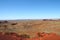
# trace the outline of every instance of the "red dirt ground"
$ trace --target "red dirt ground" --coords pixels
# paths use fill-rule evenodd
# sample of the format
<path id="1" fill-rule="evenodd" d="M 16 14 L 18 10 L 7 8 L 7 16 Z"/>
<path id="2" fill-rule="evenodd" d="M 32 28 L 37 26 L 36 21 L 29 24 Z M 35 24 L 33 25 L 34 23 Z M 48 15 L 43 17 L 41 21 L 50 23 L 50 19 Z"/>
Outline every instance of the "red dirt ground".
<path id="1" fill-rule="evenodd" d="M 60 36 L 54 33 L 43 33 L 45 32 L 39 33 L 41 32 L 37 33 L 36 32 L 36 36 L 33 38 L 24 38 L 19 36 L 18 34 L 14 33 L 11 34 L 0 32 L 0 40 L 60 40 Z"/>

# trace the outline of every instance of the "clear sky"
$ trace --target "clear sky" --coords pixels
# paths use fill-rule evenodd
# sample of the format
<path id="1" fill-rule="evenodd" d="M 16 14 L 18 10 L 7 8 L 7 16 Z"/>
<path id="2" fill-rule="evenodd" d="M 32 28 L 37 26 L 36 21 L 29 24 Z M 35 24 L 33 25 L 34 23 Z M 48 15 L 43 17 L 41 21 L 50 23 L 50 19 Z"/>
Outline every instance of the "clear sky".
<path id="1" fill-rule="evenodd" d="M 49 18 L 47 19 L 52 18 L 60 18 L 60 0 L 0 0 L 0 20 L 13 19 L 44 19 L 47 18 L 45 19 Z"/>

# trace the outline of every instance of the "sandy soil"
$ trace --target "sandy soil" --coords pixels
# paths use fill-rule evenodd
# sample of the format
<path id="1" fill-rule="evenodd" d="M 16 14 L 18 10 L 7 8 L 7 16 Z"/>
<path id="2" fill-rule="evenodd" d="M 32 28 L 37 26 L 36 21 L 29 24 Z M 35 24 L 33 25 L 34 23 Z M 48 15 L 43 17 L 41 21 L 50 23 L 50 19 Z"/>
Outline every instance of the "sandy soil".
<path id="1" fill-rule="evenodd" d="M 35 37 L 36 36 L 35 33 L 39 32 L 52 33 L 57 33 L 55 34 L 60 35 L 60 20 L 9 20 L 8 22 L 4 21 L 0 21 L 0 32 L 7 32 L 11 33 L 12 32 L 16 33 L 20 35 L 21 34 L 27 34 L 31 36 L 31 37 Z"/>

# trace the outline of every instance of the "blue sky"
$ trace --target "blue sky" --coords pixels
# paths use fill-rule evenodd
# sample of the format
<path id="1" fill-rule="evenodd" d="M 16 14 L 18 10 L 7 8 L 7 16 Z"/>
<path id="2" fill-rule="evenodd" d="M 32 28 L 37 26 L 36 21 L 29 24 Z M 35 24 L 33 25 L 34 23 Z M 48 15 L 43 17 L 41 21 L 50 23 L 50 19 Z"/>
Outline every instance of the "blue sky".
<path id="1" fill-rule="evenodd" d="M 60 0 L 0 0 L 0 20 L 6 20 L 7 18 L 7 20 L 11 19 L 9 20 L 14 19 L 46 19 L 44 18 L 48 19 L 55 18 L 60 18 Z"/>

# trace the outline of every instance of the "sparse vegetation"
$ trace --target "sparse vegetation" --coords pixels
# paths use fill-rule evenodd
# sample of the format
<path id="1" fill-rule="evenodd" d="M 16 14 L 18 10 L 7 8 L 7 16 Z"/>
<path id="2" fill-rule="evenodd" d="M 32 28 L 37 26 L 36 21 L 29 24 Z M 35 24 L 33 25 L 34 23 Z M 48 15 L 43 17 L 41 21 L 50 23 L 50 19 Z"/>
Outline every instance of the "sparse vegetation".
<path id="1" fill-rule="evenodd" d="M 21 34 L 20 37 L 23 38 L 30 38 L 30 35 L 25 34 Z"/>
<path id="2" fill-rule="evenodd" d="M 0 25 L 2 23 L 0 20 Z"/>
<path id="3" fill-rule="evenodd" d="M 60 26 L 60 21 L 56 20 L 57 21 L 50 21 L 52 20 L 48 21 L 47 22 L 47 18 L 46 21 L 42 21 L 38 20 L 39 21 L 35 20 L 37 21 L 24 22 L 26 21 L 22 22 L 18 22 L 14 21 L 16 22 L 11 21 L 13 22 L 7 21 L 3 22 L 5 21 L 0 21 L 0 31 L 4 32 L 8 31 L 6 32 L 15 32 L 19 34 L 20 32 L 22 34 L 23 33 L 27 34 L 25 33 L 33 35 L 34 38 L 34 33 L 37 32 L 41 32 L 39 31 L 43 32 L 41 31 L 46 32 L 55 32 L 60 35 L 60 30 L 59 32 Z M 41 36 L 40 33 L 36 34 L 40 37 Z M 25 34 L 24 38 L 26 36 Z M 15 27 L 15 25 L 16 25 L 16 26 Z M 18 36 L 18 35 L 17 34 L 17 36 Z"/>
<path id="4" fill-rule="evenodd" d="M 24 25 L 23 23 L 24 29 L 31 29 L 32 27 L 32 25 L 28 23 L 25 23 Z"/>
<path id="5" fill-rule="evenodd" d="M 17 25 L 17 23 L 13 23 L 10 25 Z"/>
<path id="6" fill-rule="evenodd" d="M 42 37 L 41 36 L 40 32 L 37 33 L 38 37 Z"/>
<path id="7" fill-rule="evenodd" d="M 8 21 L 4 21 L 4 23 L 8 23 Z"/>

